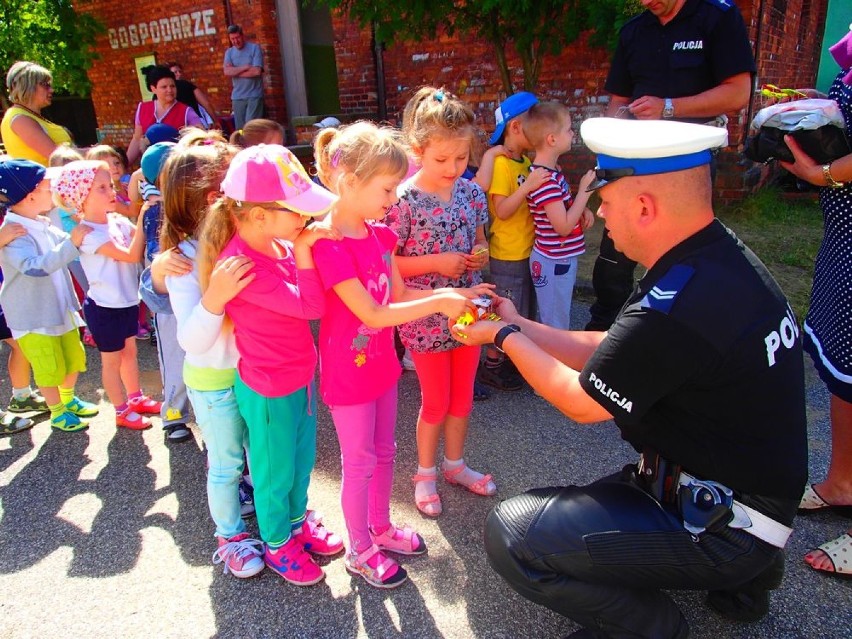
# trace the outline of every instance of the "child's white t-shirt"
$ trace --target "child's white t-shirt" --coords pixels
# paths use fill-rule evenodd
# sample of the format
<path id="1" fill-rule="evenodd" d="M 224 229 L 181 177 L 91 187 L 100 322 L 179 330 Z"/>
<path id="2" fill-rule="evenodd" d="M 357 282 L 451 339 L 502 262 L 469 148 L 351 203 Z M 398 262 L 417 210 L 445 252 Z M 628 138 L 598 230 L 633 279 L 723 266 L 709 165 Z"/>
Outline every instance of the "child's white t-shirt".
<path id="1" fill-rule="evenodd" d="M 126 248 L 130 245 L 135 227 L 126 217 L 110 212 L 107 223 L 102 224 L 86 221 L 82 223 L 94 229 L 86 235 L 80 247 L 80 261 L 89 282 L 87 296 L 99 306 L 110 308 L 124 308 L 139 304 L 138 289 L 139 264 L 121 261 L 95 253 L 107 241 Z"/>

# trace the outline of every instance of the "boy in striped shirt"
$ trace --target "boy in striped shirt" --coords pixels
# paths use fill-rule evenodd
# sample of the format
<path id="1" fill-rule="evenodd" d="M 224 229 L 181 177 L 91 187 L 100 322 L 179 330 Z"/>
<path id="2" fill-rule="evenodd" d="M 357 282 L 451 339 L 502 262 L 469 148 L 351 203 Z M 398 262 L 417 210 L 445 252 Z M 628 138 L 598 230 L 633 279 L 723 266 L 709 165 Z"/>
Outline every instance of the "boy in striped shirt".
<path id="1" fill-rule="evenodd" d="M 530 258 L 530 269 L 541 322 L 559 329 L 569 329 L 571 305 L 579 255 L 585 252 L 584 230 L 594 225 L 594 214 L 586 207 L 591 194 L 585 191 L 595 176 L 594 170 L 588 171 L 580 181 L 577 196 L 572 198 L 570 188 L 558 165 L 558 157 L 571 149 L 573 136 L 570 113 L 564 105 L 554 102 L 536 104 L 529 110 L 525 127 L 527 138 L 535 150 L 535 161 L 531 168 L 545 168 L 549 174 L 542 185 L 527 195 L 527 203 L 534 222 L 535 238 Z"/>

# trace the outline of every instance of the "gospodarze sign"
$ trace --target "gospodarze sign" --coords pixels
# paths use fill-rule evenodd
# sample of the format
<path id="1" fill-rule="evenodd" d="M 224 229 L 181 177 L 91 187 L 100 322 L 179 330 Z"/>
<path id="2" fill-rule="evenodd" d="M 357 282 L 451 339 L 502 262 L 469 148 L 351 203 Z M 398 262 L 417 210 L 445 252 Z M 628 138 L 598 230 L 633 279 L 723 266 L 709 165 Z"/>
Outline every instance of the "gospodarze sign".
<path id="1" fill-rule="evenodd" d="M 214 9 L 207 9 L 128 25 L 115 28 L 108 28 L 108 37 L 112 49 L 125 49 L 131 47 L 204 37 L 216 34 L 217 30 L 213 23 Z"/>

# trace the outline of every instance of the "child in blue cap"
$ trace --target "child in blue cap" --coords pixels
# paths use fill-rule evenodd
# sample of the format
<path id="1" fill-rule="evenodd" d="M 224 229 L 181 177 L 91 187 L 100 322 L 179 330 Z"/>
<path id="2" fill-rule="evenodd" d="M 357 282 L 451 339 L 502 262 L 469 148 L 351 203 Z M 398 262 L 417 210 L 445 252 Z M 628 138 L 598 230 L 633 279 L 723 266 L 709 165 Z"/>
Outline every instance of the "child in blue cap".
<path id="1" fill-rule="evenodd" d="M 85 418 L 97 415 L 98 409 L 93 405 L 74 396 L 74 387 L 79 373 L 86 370 L 86 357 L 79 330 L 84 324 L 79 312 L 80 306 L 73 289 L 67 265 L 79 256 L 78 248 L 91 229 L 78 225 L 69 235 L 51 225 L 49 219 L 43 215 L 53 207 L 52 196 L 45 167 L 27 160 L 9 160 L 0 162 L 0 200 L 8 209 L 3 225 L 17 223 L 26 229 L 26 234 L 14 239 L 0 250 L 0 262 L 4 275 L 0 300 L 9 329 L 33 369 L 34 378 L 46 400 L 51 413 L 51 427 L 66 432 L 82 431 L 89 426 Z"/>

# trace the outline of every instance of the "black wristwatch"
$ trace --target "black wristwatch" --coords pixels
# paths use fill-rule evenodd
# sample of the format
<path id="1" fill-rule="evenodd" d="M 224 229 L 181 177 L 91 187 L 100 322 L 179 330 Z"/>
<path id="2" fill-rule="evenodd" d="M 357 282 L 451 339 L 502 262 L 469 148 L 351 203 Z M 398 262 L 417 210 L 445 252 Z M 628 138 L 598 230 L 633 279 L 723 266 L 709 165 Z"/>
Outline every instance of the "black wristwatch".
<path id="1" fill-rule="evenodd" d="M 502 353 L 505 353 L 502 347 L 504 340 L 511 334 L 522 331 L 517 324 L 510 324 L 501 328 L 497 333 L 494 339 L 494 345 L 496 349 Z"/>

